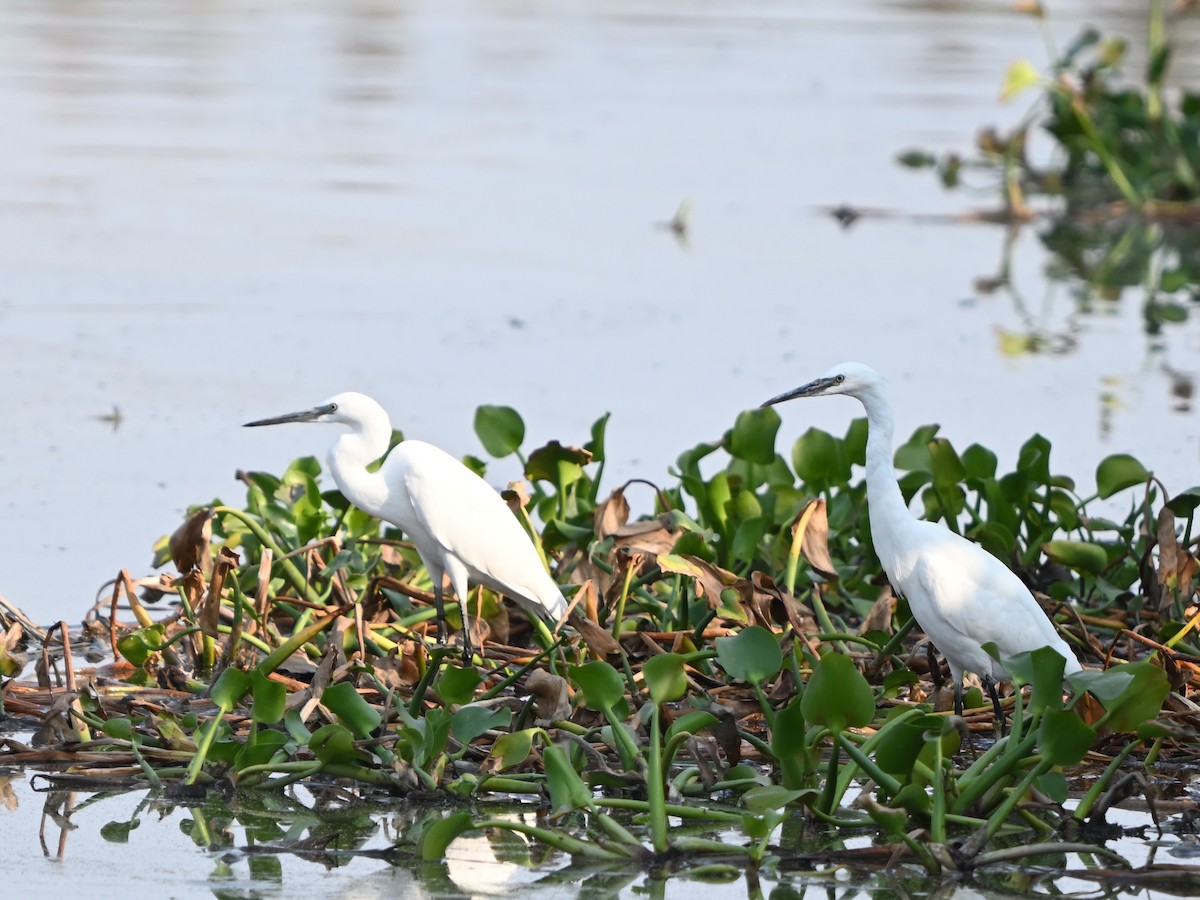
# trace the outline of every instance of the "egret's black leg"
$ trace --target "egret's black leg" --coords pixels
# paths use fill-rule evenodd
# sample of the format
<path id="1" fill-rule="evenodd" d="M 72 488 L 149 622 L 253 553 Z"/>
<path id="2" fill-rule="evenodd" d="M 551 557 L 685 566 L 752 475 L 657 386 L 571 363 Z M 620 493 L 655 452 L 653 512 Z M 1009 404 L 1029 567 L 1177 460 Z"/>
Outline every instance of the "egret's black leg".
<path id="1" fill-rule="evenodd" d="M 996 685 L 991 677 L 985 676 L 983 679 L 983 683 L 993 703 L 995 721 L 999 724 L 1002 737 L 1007 734 L 1006 720 L 1003 713 Z"/>
<path id="2" fill-rule="evenodd" d="M 472 636 L 470 622 L 466 612 L 466 606 L 467 600 L 460 600 L 460 604 L 462 609 L 462 621 L 463 625 L 462 634 L 463 651 L 462 656 L 464 664 L 470 664 L 473 656 Z"/>
<path id="3" fill-rule="evenodd" d="M 961 719 L 963 715 L 963 689 L 961 679 L 954 684 L 954 702 L 955 714 Z"/>
<path id="4" fill-rule="evenodd" d="M 931 678 L 935 689 L 940 689 L 944 682 L 942 675 L 941 668 L 932 644 L 927 642 L 925 646 Z"/>
<path id="5" fill-rule="evenodd" d="M 443 588 L 440 579 L 434 579 L 434 594 L 436 613 L 437 635 L 438 644 L 443 645 L 447 642 L 447 626 L 444 609 L 443 598 Z"/>

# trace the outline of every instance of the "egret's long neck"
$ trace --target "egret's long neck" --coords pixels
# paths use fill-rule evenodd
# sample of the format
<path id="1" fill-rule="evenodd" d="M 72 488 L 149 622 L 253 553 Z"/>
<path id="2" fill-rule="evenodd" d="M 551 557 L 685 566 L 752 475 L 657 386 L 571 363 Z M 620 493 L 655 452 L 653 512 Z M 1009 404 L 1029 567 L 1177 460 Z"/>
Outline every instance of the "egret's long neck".
<path id="1" fill-rule="evenodd" d="M 867 414 L 869 427 L 865 458 L 869 516 L 873 542 L 884 569 L 891 574 L 898 558 L 898 550 L 902 543 L 897 537 L 911 527 L 915 521 L 903 499 L 895 474 L 893 459 L 893 443 L 894 423 L 891 408 L 882 388 L 874 387 L 859 396 Z"/>
<path id="2" fill-rule="evenodd" d="M 342 493 L 356 506 L 372 515 L 377 516 L 388 495 L 387 483 L 380 471 L 371 472 L 366 469 L 367 465 L 380 457 L 387 451 L 391 433 L 390 423 L 386 419 L 381 422 L 358 423 L 336 440 L 328 453 L 328 463 L 334 479 Z"/>

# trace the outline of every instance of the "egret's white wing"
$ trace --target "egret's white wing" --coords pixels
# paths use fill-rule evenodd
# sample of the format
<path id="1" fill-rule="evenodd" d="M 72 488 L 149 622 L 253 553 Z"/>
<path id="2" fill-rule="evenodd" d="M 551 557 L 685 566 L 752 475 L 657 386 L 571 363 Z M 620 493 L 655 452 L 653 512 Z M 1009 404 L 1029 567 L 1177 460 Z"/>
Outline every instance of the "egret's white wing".
<path id="1" fill-rule="evenodd" d="M 566 609 L 560 591 L 544 568 L 529 537 L 504 501 L 490 485 L 456 459 L 433 445 L 411 440 L 402 443 L 392 453 L 388 463 L 403 472 L 403 480 L 414 518 L 443 551 L 452 554 L 465 564 L 474 579 L 519 601 L 541 607 L 556 618 Z"/>
<path id="2" fill-rule="evenodd" d="M 986 671 L 979 646 L 990 641 L 995 643 L 1002 657 L 1049 645 L 1067 657 L 1069 668 L 1074 656 L 1047 616 L 1018 577 L 1001 562 L 979 547 L 947 531 L 946 538 L 924 549 L 914 568 L 914 575 L 921 589 L 934 599 L 934 611 L 942 625 L 925 629 L 930 632 L 943 631 L 943 644 L 958 642 L 958 646 L 939 646 L 943 653 L 958 656 L 970 671 Z M 967 664 L 966 656 L 974 657 L 975 665 Z"/>

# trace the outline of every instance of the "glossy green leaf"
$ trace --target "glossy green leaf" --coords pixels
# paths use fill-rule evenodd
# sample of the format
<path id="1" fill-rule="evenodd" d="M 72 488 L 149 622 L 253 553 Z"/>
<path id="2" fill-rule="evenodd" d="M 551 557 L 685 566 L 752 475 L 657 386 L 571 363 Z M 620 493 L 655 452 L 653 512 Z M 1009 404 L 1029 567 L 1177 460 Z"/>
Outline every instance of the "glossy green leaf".
<path id="1" fill-rule="evenodd" d="M 934 486 L 943 489 L 958 485 L 967 475 L 967 471 L 964 465 L 948 440 L 940 437 L 930 442 L 930 453 Z"/>
<path id="2" fill-rule="evenodd" d="M 469 744 L 489 730 L 506 727 L 512 719 L 511 711 L 507 709 L 494 709 L 478 706 L 464 706 L 454 712 L 451 721 L 451 733 L 458 742 L 464 745 Z"/>
<path id="3" fill-rule="evenodd" d="M 583 477 L 583 467 L 590 459 L 589 454 L 581 448 L 564 446 L 559 441 L 552 441 L 546 445 L 533 451 L 529 456 L 526 465 L 526 476 L 532 481 L 546 481 L 552 483 L 561 491 Z"/>
<path id="4" fill-rule="evenodd" d="M 164 628 L 160 623 L 148 627 L 141 628 L 123 635 L 117 641 L 118 652 L 129 662 L 136 667 L 144 664 L 163 642 Z"/>
<path id="5" fill-rule="evenodd" d="M 251 672 L 251 685 L 252 701 L 251 716 L 254 721 L 261 724 L 270 725 L 280 721 L 284 714 L 287 694 L 285 685 L 268 677 L 256 669 Z"/>
<path id="6" fill-rule="evenodd" d="M 848 656 L 830 651 L 817 664 L 805 688 L 801 708 L 807 722 L 824 726 L 836 733 L 851 727 L 859 727 L 869 724 L 874 717 L 875 699 L 870 685 Z"/>
<path id="7" fill-rule="evenodd" d="M 1136 458 L 1127 454 L 1113 454 L 1100 461 L 1096 471 L 1096 481 L 1098 494 L 1102 498 L 1107 498 L 1129 487 L 1145 483 L 1151 475 Z"/>
<path id="8" fill-rule="evenodd" d="M 210 696 L 214 703 L 222 710 L 227 712 L 233 709 L 239 701 L 250 689 L 250 677 L 247 672 L 230 666 L 224 670 L 210 689 Z"/>
<path id="9" fill-rule="evenodd" d="M 896 449 L 894 456 L 894 463 L 897 468 L 907 472 L 932 472 L 932 461 L 930 449 L 931 443 L 936 439 L 939 426 L 935 425 L 927 425 L 916 428 L 910 438 Z"/>
<path id="10" fill-rule="evenodd" d="M 1103 724 L 1116 732 L 1133 732 L 1144 723 L 1156 718 L 1169 691 L 1169 683 L 1163 670 L 1147 662 L 1139 662 L 1114 667 L 1104 671 L 1087 670 L 1069 675 L 1068 682 L 1077 690 L 1087 690 L 1101 702 L 1107 713 Z"/>
<path id="11" fill-rule="evenodd" d="M 727 449 L 731 456 L 760 465 L 768 465 L 775 460 L 775 438 L 781 422 L 779 414 L 771 406 L 743 411 L 739 414 L 729 435 Z"/>
<path id="12" fill-rule="evenodd" d="M 482 680 L 477 670 L 473 667 L 465 668 L 454 666 L 446 666 L 435 680 L 434 689 L 438 696 L 447 704 L 460 705 L 473 701 L 475 691 Z"/>
<path id="13" fill-rule="evenodd" d="M 114 739 L 120 740 L 131 741 L 133 737 L 133 729 L 131 719 L 127 717 L 115 717 L 105 720 L 101 727 L 103 733 Z"/>
<path id="14" fill-rule="evenodd" d="M 520 447 L 525 437 L 525 425 L 520 415 L 512 407 L 493 405 L 482 405 L 477 407 L 474 419 L 474 429 L 486 451 L 494 457 L 500 458 L 510 455 Z"/>
<path id="15" fill-rule="evenodd" d="M 272 729 L 256 729 L 246 741 L 234 760 L 233 765 L 239 771 L 248 767 L 268 764 L 288 741 L 288 736 L 282 732 Z"/>
<path id="16" fill-rule="evenodd" d="M 417 853 L 423 861 L 432 862 L 444 859 L 449 845 L 462 834 L 473 829 L 475 820 L 470 812 L 456 812 L 431 822 L 423 829 L 417 843 Z"/>
<path id="17" fill-rule="evenodd" d="M 643 678 L 654 702 L 660 704 L 675 700 L 682 696 L 687 691 L 687 680 L 684 667 L 686 660 L 682 655 L 674 653 L 666 653 L 653 656 L 644 663 L 642 669 Z"/>
<path id="18" fill-rule="evenodd" d="M 593 423 L 591 430 L 591 440 L 584 445 L 584 449 L 590 453 L 593 462 L 603 462 L 605 458 L 605 444 L 606 430 L 611 414 L 606 412 Z"/>
<path id="19" fill-rule="evenodd" d="M 847 459 L 850 464 L 861 466 L 865 465 L 865 451 L 869 433 L 868 421 L 863 417 L 859 417 L 852 420 L 843 439 L 843 444 Z"/>
<path id="20" fill-rule="evenodd" d="M 1038 745 L 1041 753 L 1057 766 L 1071 766 L 1081 761 L 1096 741 L 1096 731 L 1081 720 L 1076 713 L 1070 710 L 1048 709 L 1044 715 L 1038 728 Z"/>
<path id="21" fill-rule="evenodd" d="M 1061 771 L 1049 771 L 1038 777 L 1035 783 L 1038 790 L 1055 802 L 1060 804 L 1065 803 L 1069 796 L 1069 783 Z"/>
<path id="22" fill-rule="evenodd" d="M 777 638 L 770 632 L 758 625 L 745 627 L 735 635 L 716 639 L 715 644 L 718 661 L 724 670 L 733 678 L 753 684 L 767 681 L 775 677 L 782 666 L 783 658 Z"/>
<path id="23" fill-rule="evenodd" d="M 875 754 L 875 761 L 884 772 L 903 778 L 911 773 L 914 765 L 926 745 L 926 732 L 934 728 L 940 728 L 945 717 L 937 716 L 923 716 L 918 718 L 886 724 L 883 729 L 887 737 L 881 734 Z"/>
<path id="24" fill-rule="evenodd" d="M 793 467 L 798 475 L 812 490 L 816 491 L 847 482 L 850 476 L 850 468 L 838 440 L 826 432 L 811 427 L 801 435 L 794 444 L 792 453 Z"/>
<path id="25" fill-rule="evenodd" d="M 578 666 L 569 667 L 569 680 L 584 693 L 584 703 L 591 709 L 599 711 L 610 710 L 624 698 L 625 680 L 614 667 L 606 662 L 597 660 Z"/>
<path id="26" fill-rule="evenodd" d="M 573 767 L 566 752 L 559 745 L 549 745 L 544 749 L 543 756 L 547 785 L 549 790 L 551 807 L 554 812 L 558 813 L 589 806 L 592 798 L 591 791 Z"/>
<path id="27" fill-rule="evenodd" d="M 783 787 L 797 789 L 804 786 L 810 762 L 806 741 L 806 726 L 801 697 L 795 697 L 787 706 L 775 713 L 770 736 L 770 748 L 780 767 Z"/>
<path id="28" fill-rule="evenodd" d="M 711 713 L 700 710 L 694 710 L 679 716 L 672 721 L 665 735 L 665 741 L 668 742 L 678 734 L 694 734 L 704 729 L 716 725 L 720 721 Z"/>
<path id="29" fill-rule="evenodd" d="M 542 729 L 531 728 L 501 735 L 493 744 L 491 754 L 494 759 L 498 760 L 500 770 L 506 770 L 522 763 L 528 758 L 532 750 L 532 744 L 534 736 L 539 733 L 543 733 Z"/>
<path id="30" fill-rule="evenodd" d="M 1051 442 L 1040 434 L 1035 434 L 1026 441 L 1019 450 L 1017 467 L 1020 472 L 1033 483 L 1039 485 L 1049 484 L 1050 478 L 1049 461 L 1051 449 Z"/>
<path id="31" fill-rule="evenodd" d="M 1200 504 L 1200 485 L 1177 494 L 1166 504 L 1176 516 L 1190 516 Z"/>
<path id="32" fill-rule="evenodd" d="M 789 790 L 777 785 L 760 785 L 746 791 L 740 798 L 740 804 L 753 813 L 760 814 L 779 810 L 808 793 L 804 790 Z"/>
<path id="33" fill-rule="evenodd" d="M 354 745 L 354 738 L 349 729 L 339 724 L 333 723 L 323 726 L 313 733 L 308 742 L 309 749 L 324 763 L 350 763 L 359 761 L 361 755 Z"/>
<path id="34" fill-rule="evenodd" d="M 971 444 L 962 454 L 961 461 L 968 475 L 972 477 L 986 480 L 994 478 L 997 470 L 997 457 L 992 451 L 978 444 Z"/>
<path id="35" fill-rule="evenodd" d="M 1042 544 L 1042 551 L 1052 560 L 1074 569 L 1096 575 L 1103 571 L 1108 566 L 1108 556 L 1103 546 L 1091 542 L 1067 540 L 1055 540 Z"/>
<path id="36" fill-rule="evenodd" d="M 327 687 L 321 697 L 321 703 L 337 716 L 340 722 L 348 728 L 360 740 L 371 736 L 379 726 L 382 720 L 380 712 L 366 700 L 350 682 L 341 682 Z"/>

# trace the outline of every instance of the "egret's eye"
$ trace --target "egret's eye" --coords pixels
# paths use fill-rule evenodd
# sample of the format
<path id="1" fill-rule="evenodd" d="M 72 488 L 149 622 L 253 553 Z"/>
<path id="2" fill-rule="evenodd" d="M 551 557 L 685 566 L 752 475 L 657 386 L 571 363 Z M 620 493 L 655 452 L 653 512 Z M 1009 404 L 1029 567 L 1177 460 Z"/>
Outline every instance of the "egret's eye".
<path id="1" fill-rule="evenodd" d="M 336 412 L 339 406 L 335 403 L 330 403 L 329 408 L 330 412 Z"/>
<path id="2" fill-rule="evenodd" d="M 835 382 L 841 384 L 845 379 L 845 375 L 840 374 L 834 377 Z"/>

